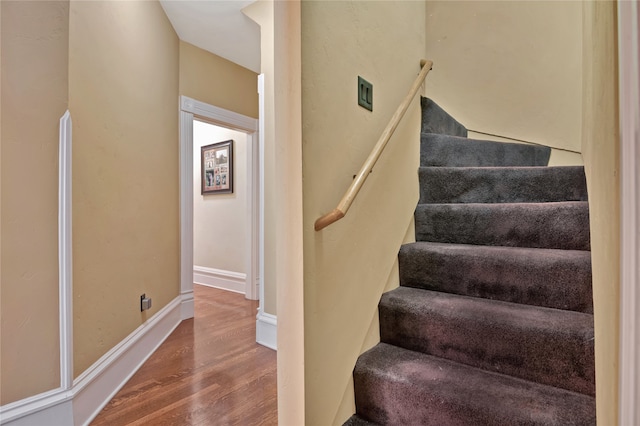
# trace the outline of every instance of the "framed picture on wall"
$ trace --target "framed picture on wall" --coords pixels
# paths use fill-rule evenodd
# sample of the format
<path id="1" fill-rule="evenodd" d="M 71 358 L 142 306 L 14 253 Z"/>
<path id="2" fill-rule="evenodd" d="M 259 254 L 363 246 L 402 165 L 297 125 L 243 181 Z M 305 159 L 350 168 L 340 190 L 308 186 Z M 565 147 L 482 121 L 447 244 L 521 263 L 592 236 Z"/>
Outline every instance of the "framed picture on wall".
<path id="1" fill-rule="evenodd" d="M 233 193 L 233 140 L 221 142 L 201 147 L 201 194 Z"/>

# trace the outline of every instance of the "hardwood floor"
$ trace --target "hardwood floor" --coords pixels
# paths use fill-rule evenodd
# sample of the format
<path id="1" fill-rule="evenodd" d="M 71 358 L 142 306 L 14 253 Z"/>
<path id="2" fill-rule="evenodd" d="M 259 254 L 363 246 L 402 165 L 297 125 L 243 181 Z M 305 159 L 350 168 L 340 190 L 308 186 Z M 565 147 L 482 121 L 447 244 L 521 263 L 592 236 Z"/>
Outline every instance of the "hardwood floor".
<path id="1" fill-rule="evenodd" d="M 182 322 L 158 349 L 104 408 L 90 425 L 97 425 L 273 425 L 277 425 L 276 373 L 276 352 L 255 343 L 255 320 L 258 301 L 247 301 L 243 295 L 215 289 L 195 284 L 195 318 Z"/>

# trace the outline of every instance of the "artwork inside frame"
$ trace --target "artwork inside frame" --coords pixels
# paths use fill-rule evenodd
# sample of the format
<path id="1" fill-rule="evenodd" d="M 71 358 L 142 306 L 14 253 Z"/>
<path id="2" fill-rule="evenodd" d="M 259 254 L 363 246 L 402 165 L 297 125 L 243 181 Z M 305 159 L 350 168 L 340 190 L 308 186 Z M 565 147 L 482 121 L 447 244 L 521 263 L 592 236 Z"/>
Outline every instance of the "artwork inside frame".
<path id="1" fill-rule="evenodd" d="M 201 147 L 201 195 L 210 194 L 233 193 L 233 140 L 221 142 Z"/>

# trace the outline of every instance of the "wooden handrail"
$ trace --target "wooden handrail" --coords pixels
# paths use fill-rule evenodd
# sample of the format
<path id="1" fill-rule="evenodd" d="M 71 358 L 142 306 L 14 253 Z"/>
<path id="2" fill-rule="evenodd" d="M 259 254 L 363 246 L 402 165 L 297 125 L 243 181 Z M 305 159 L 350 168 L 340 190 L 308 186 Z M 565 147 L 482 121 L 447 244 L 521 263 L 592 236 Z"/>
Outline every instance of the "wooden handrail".
<path id="1" fill-rule="evenodd" d="M 424 59 L 420 61 L 421 71 L 411 87 L 407 95 L 399 106 L 387 125 L 367 159 L 342 198 L 337 207 L 330 212 L 317 219 L 314 226 L 315 230 L 318 231 L 339 220 L 345 216 L 351 205 L 387 144 L 397 127 L 422 83 L 432 67 L 433 63 L 432 61 Z"/>

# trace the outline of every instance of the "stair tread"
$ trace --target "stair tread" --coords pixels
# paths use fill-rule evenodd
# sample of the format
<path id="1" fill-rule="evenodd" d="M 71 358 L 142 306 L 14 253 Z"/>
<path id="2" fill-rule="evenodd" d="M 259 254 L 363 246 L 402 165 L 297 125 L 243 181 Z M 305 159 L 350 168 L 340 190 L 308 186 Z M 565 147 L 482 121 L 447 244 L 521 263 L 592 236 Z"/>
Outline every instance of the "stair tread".
<path id="1" fill-rule="evenodd" d="M 533 145 L 501 142 L 432 133 L 421 133 L 420 166 L 427 166 L 547 166 L 551 151 L 548 147 Z"/>
<path id="2" fill-rule="evenodd" d="M 579 312 L 493 300 L 401 286 L 382 295 L 382 303 L 390 300 L 394 301 L 395 306 L 400 306 L 404 309 L 423 313 L 428 312 L 439 311 L 444 316 L 451 318 L 462 318 L 486 323 L 500 328 L 511 327 L 521 329 L 534 329 L 544 332 L 551 330 L 556 331 L 564 335 L 580 334 L 586 340 L 593 339 L 593 315 Z"/>
<path id="3" fill-rule="evenodd" d="M 485 245 L 590 250 L 589 229 L 589 216 L 588 201 L 565 201 L 549 203 L 469 203 L 463 204 L 447 203 L 419 204 L 415 211 L 416 240 L 425 241 Z"/>
<path id="4" fill-rule="evenodd" d="M 428 250 L 433 249 L 447 250 L 461 253 L 465 253 L 478 255 L 483 254 L 490 256 L 502 257 L 507 253 L 524 258 L 539 257 L 551 257 L 560 261 L 574 258 L 587 260 L 591 258 L 590 252 L 582 250 L 559 249 L 547 248 L 525 247 L 495 246 L 488 246 L 468 244 L 462 244 L 422 241 L 418 241 L 404 244 L 403 247 L 413 246 Z"/>
<path id="5" fill-rule="evenodd" d="M 589 313 L 593 313 L 591 279 L 591 257 L 589 251 L 514 247 L 470 245 L 419 241 L 403 245 L 399 253 L 400 285 L 411 287 L 511 302 Z"/>
<path id="6" fill-rule="evenodd" d="M 593 315 L 577 312 L 491 300 L 407 287 L 400 287 L 382 295 L 379 306 L 381 341 L 482 368 L 587 394 L 593 394 L 595 380 L 593 368 Z"/>
<path id="7" fill-rule="evenodd" d="M 377 424 L 414 424 L 437 425 L 451 424 L 462 425 L 497 424 L 566 425 L 595 424 L 595 398 L 581 394 L 467 366 L 428 355 L 381 343 L 365 353 L 358 359 L 354 373 L 356 393 L 357 415 Z"/>
<path id="8" fill-rule="evenodd" d="M 420 203 L 511 203 L 534 202 L 584 201 L 588 199 L 584 166 L 524 166 L 522 167 L 419 167 L 420 191 Z"/>
<path id="9" fill-rule="evenodd" d="M 588 208 L 588 201 L 560 201 L 556 202 L 525 202 L 503 203 L 483 203 L 479 202 L 473 203 L 465 203 L 461 206 L 460 203 L 419 203 L 418 206 L 445 206 L 449 205 L 458 208 L 466 208 L 481 207 L 492 208 L 497 210 L 509 208 L 518 208 L 527 209 L 536 206 L 544 208 L 552 208 L 560 206 L 576 206 Z"/>

